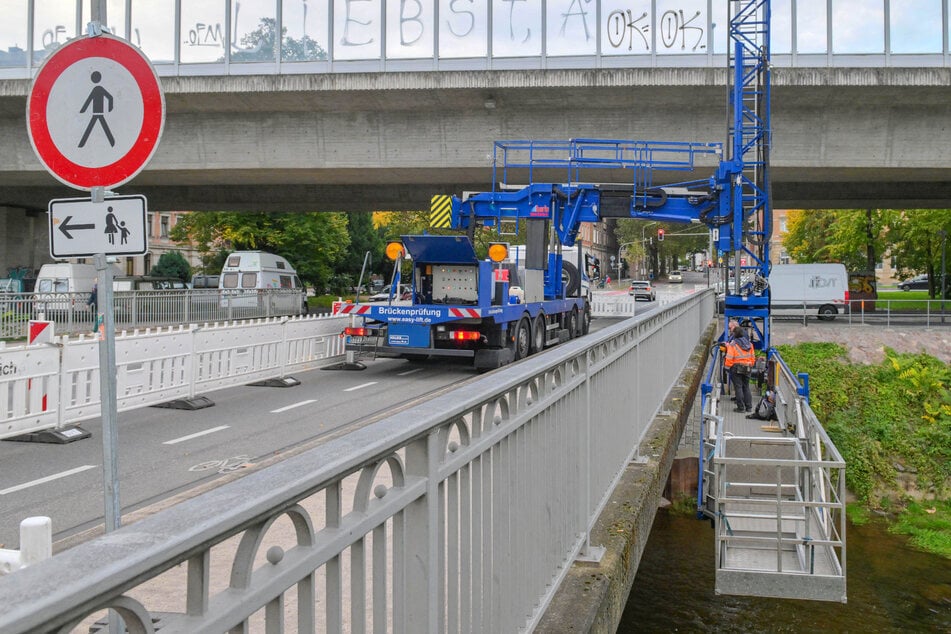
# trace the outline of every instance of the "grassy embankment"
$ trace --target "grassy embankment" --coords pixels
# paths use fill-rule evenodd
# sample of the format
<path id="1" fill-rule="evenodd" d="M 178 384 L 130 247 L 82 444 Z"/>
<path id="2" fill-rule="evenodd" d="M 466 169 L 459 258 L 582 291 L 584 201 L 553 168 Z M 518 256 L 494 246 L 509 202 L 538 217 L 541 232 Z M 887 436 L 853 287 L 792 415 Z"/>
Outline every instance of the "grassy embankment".
<path id="1" fill-rule="evenodd" d="M 933 357 L 922 354 L 899 354 L 886 348 L 886 358 L 877 366 L 849 364 L 845 347 L 830 343 L 805 343 L 794 346 L 778 346 L 780 353 L 789 366 L 812 376 L 810 404 L 847 462 L 846 483 L 858 501 L 849 506 L 850 519 L 856 523 L 867 521 L 871 515 L 884 513 L 893 519 L 890 531 L 908 535 L 914 546 L 951 559 L 951 394 L 951 367 Z"/>

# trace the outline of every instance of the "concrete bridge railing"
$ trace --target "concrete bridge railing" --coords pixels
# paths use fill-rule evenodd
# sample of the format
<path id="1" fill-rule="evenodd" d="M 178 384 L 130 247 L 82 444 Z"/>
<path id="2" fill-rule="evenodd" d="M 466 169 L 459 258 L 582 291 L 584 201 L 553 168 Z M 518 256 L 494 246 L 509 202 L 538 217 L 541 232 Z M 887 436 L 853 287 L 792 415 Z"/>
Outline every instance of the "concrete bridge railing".
<path id="1" fill-rule="evenodd" d="M 627 466 L 639 457 L 639 445 L 713 317 L 713 292 L 703 292 L 664 307 L 657 314 L 629 320 L 478 379 L 448 393 L 231 482 L 0 579 L 0 631 L 8 633 L 63 631 L 96 620 L 109 607 L 121 614 L 131 632 L 285 631 L 285 627 L 299 631 L 380 630 L 402 632 L 533 630 L 574 560 L 597 552 L 587 536 Z"/>

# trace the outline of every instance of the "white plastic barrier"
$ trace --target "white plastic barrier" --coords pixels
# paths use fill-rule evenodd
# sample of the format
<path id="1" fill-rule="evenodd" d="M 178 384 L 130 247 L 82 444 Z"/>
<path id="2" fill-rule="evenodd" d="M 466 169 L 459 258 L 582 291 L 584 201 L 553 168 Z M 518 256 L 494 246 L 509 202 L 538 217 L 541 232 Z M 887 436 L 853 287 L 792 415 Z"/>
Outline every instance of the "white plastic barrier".
<path id="1" fill-rule="evenodd" d="M 348 321 L 347 317 L 310 317 L 276 318 L 246 322 L 180 326 L 117 334 L 116 339 L 117 410 L 125 411 L 182 398 L 191 398 L 201 393 L 266 379 L 283 377 L 289 372 L 317 368 L 341 359 L 344 353 L 339 334 Z M 61 339 L 59 345 L 27 346 L 0 350 L 0 438 L 63 426 L 100 416 L 100 392 L 99 341 L 82 335 L 79 339 Z"/>
<path id="2" fill-rule="evenodd" d="M 58 401 L 60 372 L 60 351 L 58 347 L 42 344 L 0 349 L 0 438 L 19 435 L 56 426 L 58 419 Z"/>
<path id="3" fill-rule="evenodd" d="M 592 305 L 592 316 L 597 317 L 613 317 L 634 316 L 637 312 L 635 307 L 636 303 L 633 297 L 625 295 L 597 295 L 593 298 Z"/>

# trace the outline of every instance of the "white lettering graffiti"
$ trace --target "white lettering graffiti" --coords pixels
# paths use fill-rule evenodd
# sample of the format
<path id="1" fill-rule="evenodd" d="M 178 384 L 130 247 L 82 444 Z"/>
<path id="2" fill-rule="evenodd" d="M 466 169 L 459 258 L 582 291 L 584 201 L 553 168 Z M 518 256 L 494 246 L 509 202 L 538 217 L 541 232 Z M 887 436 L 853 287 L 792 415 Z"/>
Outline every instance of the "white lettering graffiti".
<path id="1" fill-rule="evenodd" d="M 582 25 L 584 30 L 585 41 L 591 40 L 591 35 L 588 28 L 587 19 L 588 12 L 584 8 L 583 4 L 590 4 L 591 0 L 571 0 L 571 3 L 568 7 L 565 12 L 561 14 L 563 19 L 560 31 L 560 35 L 566 35 L 569 19 L 574 16 L 580 16 Z M 572 10 L 577 4 L 577 10 Z"/>
<path id="2" fill-rule="evenodd" d="M 689 26 L 702 14 L 698 10 L 689 20 L 685 20 L 683 10 L 666 10 L 662 16 L 660 22 L 660 32 L 662 43 L 666 48 L 673 48 L 676 44 L 679 36 L 681 50 L 686 49 L 686 30 L 697 31 L 697 37 L 691 50 L 695 50 L 706 48 L 701 43 L 703 39 L 704 29 L 697 26 Z"/>
<path id="3" fill-rule="evenodd" d="M 514 27 L 516 22 L 515 13 L 516 2 L 527 2 L 527 0 L 502 0 L 502 2 L 506 2 L 510 4 L 509 11 L 509 36 L 512 41 L 517 41 L 516 34 Z M 527 43 L 531 38 L 531 29 L 526 27 L 524 37 L 521 41 L 521 43 Z"/>
<path id="4" fill-rule="evenodd" d="M 188 36 L 184 43 L 193 47 L 223 47 L 224 41 L 223 30 L 220 23 L 214 24 L 196 23 L 194 28 L 188 31 Z"/>
<path id="5" fill-rule="evenodd" d="M 401 0 L 400 15 L 400 39 L 401 45 L 406 46 L 412 45 L 421 39 L 425 32 L 425 25 L 420 17 L 423 13 L 423 7 L 420 0 Z M 407 14 L 407 5 L 411 5 L 415 7 L 415 13 L 411 15 Z M 407 37 L 408 29 L 410 32 L 415 31 L 415 37 Z M 410 24 L 409 30 L 406 24 Z"/>
<path id="6" fill-rule="evenodd" d="M 351 8 L 355 2 L 371 2 L 374 0 L 346 0 L 346 10 L 344 24 L 344 30 L 343 35 L 340 41 L 343 46 L 363 46 L 374 42 L 374 38 L 371 36 L 367 39 L 363 41 L 357 41 L 351 38 L 351 25 L 358 25 L 358 27 L 367 27 L 373 24 L 371 19 L 364 22 L 353 17 L 351 13 Z"/>
<path id="7" fill-rule="evenodd" d="M 626 38 L 628 42 L 628 51 L 633 50 L 634 35 L 639 36 L 643 42 L 645 50 L 650 50 L 650 43 L 646 35 L 650 30 L 650 24 L 638 24 L 649 18 L 646 12 L 634 20 L 631 10 L 615 10 L 608 17 L 607 29 L 608 43 L 614 48 L 621 48 Z"/>
<path id="8" fill-rule="evenodd" d="M 454 26 L 452 21 L 447 18 L 446 22 L 451 33 L 458 38 L 463 38 L 470 34 L 475 27 L 476 21 L 475 14 L 471 11 L 460 10 L 456 8 L 456 5 L 462 2 L 467 2 L 471 5 L 475 0 L 451 0 L 449 7 L 450 12 L 455 15 L 468 15 L 468 27 L 458 32 Z"/>
<path id="9" fill-rule="evenodd" d="M 50 50 L 56 48 L 61 44 L 60 35 L 64 35 L 65 37 L 66 29 L 64 25 L 57 25 L 50 29 L 45 30 L 42 35 L 42 44 L 45 50 Z"/>

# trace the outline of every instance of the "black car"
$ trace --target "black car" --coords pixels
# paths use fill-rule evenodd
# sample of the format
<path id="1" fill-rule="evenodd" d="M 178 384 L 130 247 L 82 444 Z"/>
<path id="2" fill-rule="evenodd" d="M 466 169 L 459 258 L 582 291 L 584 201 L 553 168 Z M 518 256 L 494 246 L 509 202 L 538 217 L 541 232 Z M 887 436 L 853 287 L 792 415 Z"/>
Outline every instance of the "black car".
<path id="1" fill-rule="evenodd" d="M 922 274 L 903 281 L 897 285 L 899 289 L 904 291 L 915 290 L 928 290 L 928 274 Z"/>

